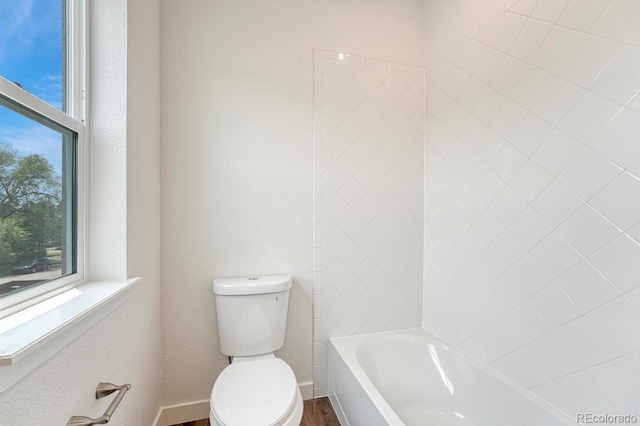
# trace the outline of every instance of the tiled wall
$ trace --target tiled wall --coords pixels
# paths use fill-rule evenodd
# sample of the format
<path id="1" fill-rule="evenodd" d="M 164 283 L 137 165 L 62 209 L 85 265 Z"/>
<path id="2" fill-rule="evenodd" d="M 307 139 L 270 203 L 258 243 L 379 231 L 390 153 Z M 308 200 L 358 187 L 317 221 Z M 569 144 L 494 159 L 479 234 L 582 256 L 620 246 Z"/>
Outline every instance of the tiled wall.
<path id="1" fill-rule="evenodd" d="M 640 413 L 640 95 L 640 0 L 522 0 L 427 73 L 425 145 L 425 260 L 424 325 L 568 413 Z"/>
<path id="2" fill-rule="evenodd" d="M 317 50 L 314 55 L 314 294 L 314 394 L 318 396 L 327 394 L 327 343 L 329 337 L 358 334 L 420 326 L 422 319 L 424 152 L 424 73 L 422 69 L 380 60 Z"/>

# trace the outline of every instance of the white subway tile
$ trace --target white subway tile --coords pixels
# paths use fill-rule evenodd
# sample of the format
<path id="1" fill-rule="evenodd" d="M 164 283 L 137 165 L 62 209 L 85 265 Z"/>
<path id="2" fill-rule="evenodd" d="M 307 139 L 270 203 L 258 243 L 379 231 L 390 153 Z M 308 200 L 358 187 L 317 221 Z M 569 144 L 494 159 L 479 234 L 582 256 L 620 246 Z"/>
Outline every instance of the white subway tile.
<path id="1" fill-rule="evenodd" d="M 595 324 L 616 347 L 623 354 L 629 354 L 640 350 L 640 307 L 634 304 L 625 296 L 621 296 L 590 313 L 589 317 Z"/>
<path id="2" fill-rule="evenodd" d="M 523 73 L 521 77 L 512 90 L 509 97 L 526 108 L 531 108 L 542 94 L 553 79 L 552 75 L 535 67 L 529 66 Z"/>
<path id="3" fill-rule="evenodd" d="M 586 92 L 577 102 L 565 116 L 558 126 L 562 130 L 585 144 L 589 144 L 602 130 L 609 122 L 622 108 L 621 106 L 604 98 L 590 92 Z"/>
<path id="4" fill-rule="evenodd" d="M 598 250 L 623 232 L 588 205 L 585 205 L 558 228 L 558 232 L 577 250 L 585 257 L 586 257 Z"/>
<path id="5" fill-rule="evenodd" d="M 600 16 L 611 0 L 572 0 L 564 11 L 557 24 L 581 31 L 587 32 Z"/>
<path id="6" fill-rule="evenodd" d="M 497 305 L 496 308 L 499 313 L 502 314 L 516 306 L 526 299 L 526 295 L 524 293 L 518 286 L 514 278 L 509 273 L 505 272 L 488 286 L 492 298 Z"/>
<path id="7" fill-rule="evenodd" d="M 527 205 L 511 188 L 507 186 L 502 191 L 494 200 L 490 206 L 491 209 L 501 222 L 508 225 L 514 220 L 523 212 Z"/>
<path id="8" fill-rule="evenodd" d="M 328 301 L 323 304 L 323 312 L 330 316 L 335 322 L 339 322 L 339 321 L 349 309 L 350 305 L 340 294 L 336 293 Z"/>
<path id="9" fill-rule="evenodd" d="M 538 51 L 540 47 L 553 28 L 552 24 L 533 19 L 528 19 L 518 36 L 509 50 L 509 54 L 525 62 L 529 63 Z"/>
<path id="10" fill-rule="evenodd" d="M 532 255 L 527 254 L 508 270 L 511 275 L 515 280 L 521 290 L 528 296 L 530 296 L 542 288 L 547 284 L 552 281 L 552 277 L 550 275 L 538 262 Z"/>
<path id="11" fill-rule="evenodd" d="M 639 375 L 640 373 L 640 352 L 637 352 L 637 353 L 629 355 L 625 357 L 628 362 L 635 368 Z"/>
<path id="12" fill-rule="evenodd" d="M 461 59 L 459 63 L 459 67 L 463 70 L 469 74 L 472 74 L 476 67 L 478 63 L 484 54 L 484 52 L 487 47 L 483 44 L 479 43 L 474 40 L 470 40 L 467 44 L 464 54 Z"/>
<path id="13" fill-rule="evenodd" d="M 614 412 L 614 408 L 590 378 L 584 370 L 559 379 L 555 383 L 560 392 L 575 413 L 605 413 Z"/>
<path id="14" fill-rule="evenodd" d="M 556 26 L 551 31 L 549 35 L 544 42 L 531 62 L 532 64 L 546 71 L 554 74 L 558 72 L 570 54 L 578 45 L 584 36 L 584 33 L 562 27 Z M 547 1 L 552 2 L 555 0 L 548 0 Z"/>
<path id="15" fill-rule="evenodd" d="M 490 86 L 502 94 L 506 96 L 508 95 L 519 80 L 527 67 L 526 63 L 514 58 L 507 56 L 496 72 L 491 81 Z"/>
<path id="16" fill-rule="evenodd" d="M 508 10 L 513 13 L 517 13 L 525 16 L 529 16 L 537 4 L 538 0 L 520 0 Z"/>
<path id="17" fill-rule="evenodd" d="M 497 237 L 490 246 L 490 249 L 504 267 L 505 270 L 513 265 L 519 259 L 526 254 L 527 250 L 522 245 L 508 229 L 507 229 Z"/>
<path id="18" fill-rule="evenodd" d="M 580 44 L 570 55 L 559 72 L 558 75 L 573 83 L 585 88 L 590 87 L 593 82 L 611 61 L 622 46 L 619 42 L 588 34 L 585 37 Z"/>
<path id="19" fill-rule="evenodd" d="M 626 413 L 638 415 L 638 392 L 640 388 L 640 375 L 626 359 L 620 358 L 589 369 L 587 372 L 593 381 L 601 391 L 613 405 L 618 413 Z"/>
<path id="20" fill-rule="evenodd" d="M 485 49 L 482 57 L 474 69 L 473 76 L 484 83 L 489 84 L 497 70 L 501 65 L 506 55 L 498 50 L 490 47 Z"/>
<path id="21" fill-rule="evenodd" d="M 521 197 L 527 202 L 529 203 L 534 200 L 543 189 L 552 181 L 553 177 L 534 162 L 530 160 L 525 163 L 510 181 L 509 186 Z"/>
<path id="22" fill-rule="evenodd" d="M 551 331 L 549 324 L 544 319 L 535 307 L 530 301 L 525 301 L 513 309 L 507 314 L 515 326 L 518 331 L 519 337 L 525 342 L 530 342 Z"/>
<path id="23" fill-rule="evenodd" d="M 485 44 L 489 44 L 491 40 L 501 21 L 501 16 L 497 16 L 496 18 L 491 19 L 491 21 L 483 25 L 480 29 L 478 34 L 473 38 L 480 42 Z"/>
<path id="24" fill-rule="evenodd" d="M 625 108 L 616 116 L 611 121 L 590 145 L 590 147 L 621 167 L 625 168 L 631 165 L 634 161 L 640 157 L 640 145 L 637 140 L 637 135 L 640 134 L 640 114 L 630 109 Z"/>
<path id="25" fill-rule="evenodd" d="M 527 113 L 527 111 L 511 100 L 507 99 L 494 117 L 490 124 L 493 129 L 504 138 L 508 138 L 513 133 Z"/>
<path id="26" fill-rule="evenodd" d="M 627 45 L 623 47 L 593 83 L 590 90 L 624 105 L 628 103 L 640 90 L 640 73 L 636 72 L 640 64 L 640 47 Z"/>
<path id="27" fill-rule="evenodd" d="M 487 129 L 478 141 L 473 150 L 473 151 L 484 164 L 488 165 L 498 153 L 505 143 L 505 139 L 493 130 L 491 129 Z"/>
<path id="28" fill-rule="evenodd" d="M 527 156 L 531 156 L 544 140 L 551 132 L 554 128 L 550 124 L 533 114 L 529 113 L 522 121 L 516 130 L 509 139 L 509 141 Z"/>
<path id="29" fill-rule="evenodd" d="M 640 3 L 634 0 L 613 0 L 596 21 L 590 31 L 594 34 L 623 42 L 629 41 L 640 27 L 640 22 L 637 18 L 640 14 Z"/>
<path id="30" fill-rule="evenodd" d="M 531 388 L 549 380 L 549 376 L 534 355 L 529 347 L 524 346 L 498 360 L 490 365 L 504 374 L 515 378 L 515 380 L 525 388 Z"/>
<path id="31" fill-rule="evenodd" d="M 567 413 L 571 413 L 572 409 L 569 405 L 553 382 L 548 382 L 530 389 L 534 394 L 546 401 L 556 408 L 562 412 Z"/>
<path id="32" fill-rule="evenodd" d="M 520 242 L 529 250 L 535 246 L 543 239 L 553 231 L 552 227 L 539 215 L 532 209 L 528 206 L 509 226 L 510 230 L 514 233 Z"/>
<path id="33" fill-rule="evenodd" d="M 568 4 L 570 0 L 539 0 L 536 6 L 532 12 L 530 16 L 533 18 L 552 23 L 555 23 L 562 14 Z"/>
<path id="34" fill-rule="evenodd" d="M 474 186 L 473 189 L 482 201 L 486 204 L 490 204 L 506 185 L 491 169 L 485 169 L 485 170 Z"/>
<path id="35" fill-rule="evenodd" d="M 557 176 L 569 163 L 575 159 L 580 152 L 584 149 L 584 145 L 575 139 L 556 128 L 543 142 L 534 153 L 531 158 L 539 165 L 545 169 L 551 176 Z"/>
<path id="36" fill-rule="evenodd" d="M 582 367 L 586 368 L 616 357 L 620 356 L 620 352 L 614 347 L 602 333 L 585 315 L 556 330 L 556 333 L 563 342 L 578 361 Z"/>
<path id="37" fill-rule="evenodd" d="M 640 196 L 640 180 L 628 173 L 623 172 L 591 200 L 590 204 L 621 229 L 626 230 L 630 228 L 638 222 L 640 218 L 640 205 L 636 202 Z"/>
<path id="38" fill-rule="evenodd" d="M 640 282 L 637 278 L 640 274 L 640 245 L 634 240 L 623 234 L 614 240 L 599 251 L 592 255 L 589 260 L 598 270 L 622 292 L 626 292 L 640 286 Z"/>
<path id="39" fill-rule="evenodd" d="M 584 258 L 572 247 L 557 232 L 553 232 L 530 251 L 540 263 L 550 274 L 553 278 L 557 278 L 581 261 Z"/>
<path id="40" fill-rule="evenodd" d="M 533 304 L 544 319 L 552 329 L 559 327 L 569 322 L 582 315 L 582 312 L 554 281 L 535 294 L 531 299 Z"/>
<path id="41" fill-rule="evenodd" d="M 365 285 L 356 277 L 352 273 L 347 279 L 339 289 L 338 287 L 338 293 L 352 306 L 365 290 Z M 344 327 L 344 326 L 341 321 L 340 325 Z"/>
<path id="42" fill-rule="evenodd" d="M 491 46 L 503 52 L 508 52 L 522 28 L 527 20 L 525 17 L 515 14 L 509 13 L 505 13 L 502 18 L 489 44 Z"/>
<path id="43" fill-rule="evenodd" d="M 584 90 L 577 86 L 560 79 L 554 78 L 532 108 L 532 112 L 552 124 L 557 125 L 583 94 Z"/>
<path id="44" fill-rule="evenodd" d="M 469 111 L 473 111 L 477 105 L 485 91 L 487 86 L 485 84 L 474 78 L 470 78 L 461 95 L 459 102 Z"/>
<path id="45" fill-rule="evenodd" d="M 487 88 L 474 109 L 474 115 L 486 124 L 489 124 L 507 98 L 490 88 Z"/>
<path id="46" fill-rule="evenodd" d="M 584 200 L 589 199 L 613 180 L 622 170 L 617 166 L 607 160 L 597 153 L 589 149 L 585 149 L 577 157 L 559 176 L 559 180 Z"/>
<path id="47" fill-rule="evenodd" d="M 615 298 L 621 294 L 619 290 L 615 287 L 587 261 L 583 261 L 556 280 L 562 288 L 583 312 L 588 312 Z"/>
<path id="48" fill-rule="evenodd" d="M 522 153 L 510 143 L 505 143 L 496 156 L 491 162 L 489 166 L 504 182 L 509 182 L 527 160 L 526 156 Z"/>
<path id="49" fill-rule="evenodd" d="M 572 214 L 583 204 L 583 200 L 578 197 L 564 185 L 556 180 L 549 185 L 543 191 L 531 204 L 534 210 L 540 214 L 546 221 L 554 227 L 556 227 L 566 220 Z"/>
<path id="50" fill-rule="evenodd" d="M 576 359 L 570 352 L 559 337 L 555 333 L 551 332 L 529 344 L 529 346 L 535 355 L 540 361 L 551 378 L 554 379 L 576 372 L 581 368 Z"/>

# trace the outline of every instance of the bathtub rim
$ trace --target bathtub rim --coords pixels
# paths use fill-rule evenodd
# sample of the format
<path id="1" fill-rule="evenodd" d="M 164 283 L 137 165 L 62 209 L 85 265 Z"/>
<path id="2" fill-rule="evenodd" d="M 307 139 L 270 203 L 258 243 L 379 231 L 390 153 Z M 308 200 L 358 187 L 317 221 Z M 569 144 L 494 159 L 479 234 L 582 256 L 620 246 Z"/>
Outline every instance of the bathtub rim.
<path id="1" fill-rule="evenodd" d="M 568 415 L 537 395 L 462 350 L 423 328 L 422 327 L 349 336 L 331 337 L 328 342 L 342 359 L 373 403 L 378 409 L 382 417 L 390 424 L 405 424 L 390 406 L 371 381 L 357 359 L 357 350 L 364 343 L 372 339 L 381 339 L 389 335 L 403 335 L 416 336 L 426 340 L 431 343 L 437 343 L 447 350 L 460 356 L 472 366 L 496 378 L 499 382 L 513 390 L 521 396 L 568 425 L 579 424 Z M 329 396 L 335 396 L 331 388 Z"/>

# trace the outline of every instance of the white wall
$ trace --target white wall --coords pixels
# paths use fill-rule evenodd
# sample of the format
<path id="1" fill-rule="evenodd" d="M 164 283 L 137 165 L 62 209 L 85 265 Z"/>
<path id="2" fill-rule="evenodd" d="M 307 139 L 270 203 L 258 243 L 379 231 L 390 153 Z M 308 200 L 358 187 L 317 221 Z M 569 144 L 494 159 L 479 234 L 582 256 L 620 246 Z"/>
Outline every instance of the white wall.
<path id="1" fill-rule="evenodd" d="M 312 309 L 312 48 L 321 48 L 420 65 L 424 62 L 422 0 L 327 1 L 297 0 L 257 1 L 170 0 L 161 2 L 162 156 L 162 244 L 163 404 L 208 400 L 213 382 L 227 362 L 218 349 L 212 282 L 214 277 L 254 274 L 292 273 L 294 279 L 285 347 L 278 354 L 291 365 L 300 383 L 311 381 Z"/>
<path id="2" fill-rule="evenodd" d="M 639 414 L 640 378 L 640 221 L 640 124 L 640 79 L 637 72 L 640 61 L 640 8 L 638 3 L 619 0 L 592 1 L 522 0 L 465 44 L 450 52 L 447 60 L 427 75 L 426 106 L 428 111 L 426 136 L 425 253 L 424 325 L 568 413 Z"/>
<path id="3" fill-rule="evenodd" d="M 92 101 L 91 118 L 92 169 L 91 214 L 91 251 L 95 277 L 121 279 L 128 275 L 142 277 L 130 300 L 89 331 L 57 354 L 22 381 L 0 396 L 0 425 L 63 425 L 73 415 L 101 416 L 111 399 L 96 401 L 94 395 L 97 382 L 131 383 L 132 387 L 109 424 L 128 426 L 152 424 L 160 403 L 159 250 L 159 161 L 158 148 L 159 114 L 157 101 L 159 90 L 158 44 L 159 10 L 156 0 L 132 0 L 128 2 L 91 2 Z"/>

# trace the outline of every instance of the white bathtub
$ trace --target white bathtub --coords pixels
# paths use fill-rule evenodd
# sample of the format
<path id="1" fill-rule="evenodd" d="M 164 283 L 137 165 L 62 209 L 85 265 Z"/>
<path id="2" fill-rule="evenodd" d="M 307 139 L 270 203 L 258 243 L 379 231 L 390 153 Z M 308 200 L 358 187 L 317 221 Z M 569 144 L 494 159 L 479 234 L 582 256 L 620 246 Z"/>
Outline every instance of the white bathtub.
<path id="1" fill-rule="evenodd" d="M 360 426 L 391 425 L 450 426 L 539 426 L 576 425 L 575 421 L 506 379 L 422 329 L 413 329 L 394 332 L 331 339 L 329 347 L 329 397 L 343 425 Z"/>

